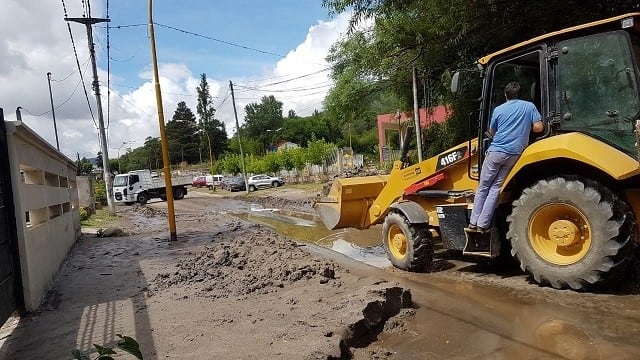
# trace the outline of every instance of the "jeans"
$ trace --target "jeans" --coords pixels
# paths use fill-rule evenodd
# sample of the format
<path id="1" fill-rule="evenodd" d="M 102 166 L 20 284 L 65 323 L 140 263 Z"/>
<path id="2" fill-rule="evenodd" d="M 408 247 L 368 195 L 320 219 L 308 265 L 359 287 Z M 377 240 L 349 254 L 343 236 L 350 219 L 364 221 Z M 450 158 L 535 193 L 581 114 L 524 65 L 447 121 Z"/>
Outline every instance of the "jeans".
<path id="1" fill-rule="evenodd" d="M 492 220 L 497 203 L 501 188 L 506 177 L 517 161 L 520 155 L 515 155 L 491 151 L 485 157 L 481 172 L 480 181 L 474 199 L 474 204 L 470 218 L 470 224 L 472 224 L 485 229 L 491 227 Z"/>

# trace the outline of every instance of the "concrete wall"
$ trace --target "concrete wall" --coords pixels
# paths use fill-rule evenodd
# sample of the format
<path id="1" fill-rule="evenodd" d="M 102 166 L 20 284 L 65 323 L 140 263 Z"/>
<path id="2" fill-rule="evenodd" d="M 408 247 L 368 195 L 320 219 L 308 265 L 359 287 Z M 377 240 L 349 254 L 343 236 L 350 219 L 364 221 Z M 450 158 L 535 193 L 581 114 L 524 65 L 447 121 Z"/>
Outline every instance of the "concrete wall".
<path id="1" fill-rule="evenodd" d="M 94 214 L 96 209 L 95 208 L 95 195 L 93 189 L 93 177 L 87 176 L 77 176 L 76 178 L 78 195 L 78 199 L 79 207 L 82 208 L 88 209 L 89 214 Z"/>
<path id="2" fill-rule="evenodd" d="M 38 308 L 67 253 L 80 234 L 80 226 L 76 177 L 76 165 L 20 121 L 7 121 L 7 139 L 16 216 L 19 252 L 25 309 L 30 312 Z"/>

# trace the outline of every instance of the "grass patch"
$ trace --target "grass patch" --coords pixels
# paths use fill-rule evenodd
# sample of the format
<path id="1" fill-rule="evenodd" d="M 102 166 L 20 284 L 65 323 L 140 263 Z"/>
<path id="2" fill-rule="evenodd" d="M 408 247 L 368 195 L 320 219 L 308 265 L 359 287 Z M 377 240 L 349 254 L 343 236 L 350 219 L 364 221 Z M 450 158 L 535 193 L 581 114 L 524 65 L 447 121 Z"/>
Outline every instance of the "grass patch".
<path id="1" fill-rule="evenodd" d="M 81 226 L 84 227 L 96 227 L 94 228 L 106 227 L 115 222 L 119 220 L 119 217 L 116 215 L 113 216 L 109 214 L 109 211 L 105 209 L 96 210 L 96 213 L 88 218 L 87 220 L 81 221 Z"/>
<path id="2" fill-rule="evenodd" d="M 322 190 L 325 183 L 317 183 L 313 182 L 315 183 L 310 183 L 290 184 L 286 185 L 287 187 L 304 190 L 314 192 Z"/>

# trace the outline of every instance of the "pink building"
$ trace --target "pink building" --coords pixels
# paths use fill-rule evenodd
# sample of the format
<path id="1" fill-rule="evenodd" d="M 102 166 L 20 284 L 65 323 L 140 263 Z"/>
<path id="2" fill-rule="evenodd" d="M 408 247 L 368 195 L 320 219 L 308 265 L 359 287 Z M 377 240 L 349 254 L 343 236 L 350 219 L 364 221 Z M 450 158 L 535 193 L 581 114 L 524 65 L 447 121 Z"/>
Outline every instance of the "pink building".
<path id="1" fill-rule="evenodd" d="M 397 149 L 390 149 L 386 146 L 388 137 L 393 136 L 399 137 L 399 131 L 407 125 L 407 121 L 410 121 L 410 125 L 414 125 L 413 113 L 409 113 L 399 112 L 399 118 L 397 113 L 382 114 L 377 116 L 377 120 L 379 144 L 379 158 L 380 162 L 385 161 L 384 150 L 399 150 Z M 435 107 L 419 109 L 420 129 L 424 129 L 435 123 L 442 123 L 451 115 L 451 109 L 443 105 Z"/>

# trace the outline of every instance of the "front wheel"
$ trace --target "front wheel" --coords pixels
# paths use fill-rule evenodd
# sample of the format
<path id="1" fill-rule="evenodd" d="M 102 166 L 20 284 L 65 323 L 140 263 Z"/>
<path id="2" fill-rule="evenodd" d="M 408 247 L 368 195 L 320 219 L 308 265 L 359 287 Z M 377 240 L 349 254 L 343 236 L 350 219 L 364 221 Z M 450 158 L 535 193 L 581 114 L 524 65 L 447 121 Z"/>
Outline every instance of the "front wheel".
<path id="1" fill-rule="evenodd" d="M 256 186 L 254 185 L 249 185 L 249 191 L 251 192 L 256 191 Z"/>
<path id="2" fill-rule="evenodd" d="M 635 246 L 635 218 L 628 205 L 607 188 L 590 180 L 571 177 L 556 177 L 539 181 L 532 186 L 523 190 L 522 195 L 513 204 L 512 214 L 508 217 L 509 227 L 508 236 L 512 247 L 512 253 L 518 260 L 522 269 L 532 275 L 535 281 L 541 284 L 548 284 L 558 289 L 567 288 L 581 290 L 593 285 L 604 284 L 622 274 L 632 258 L 632 253 Z"/>
<path id="3" fill-rule="evenodd" d="M 389 259 L 394 266 L 403 270 L 416 272 L 425 271 L 432 262 L 433 252 L 433 246 L 430 232 L 426 224 L 411 224 L 406 217 L 396 212 L 390 212 L 385 219 L 383 226 L 383 244 Z"/>
<path id="4" fill-rule="evenodd" d="M 281 186 L 281 183 L 278 181 L 273 181 L 272 183 L 272 187 L 277 187 Z"/>

